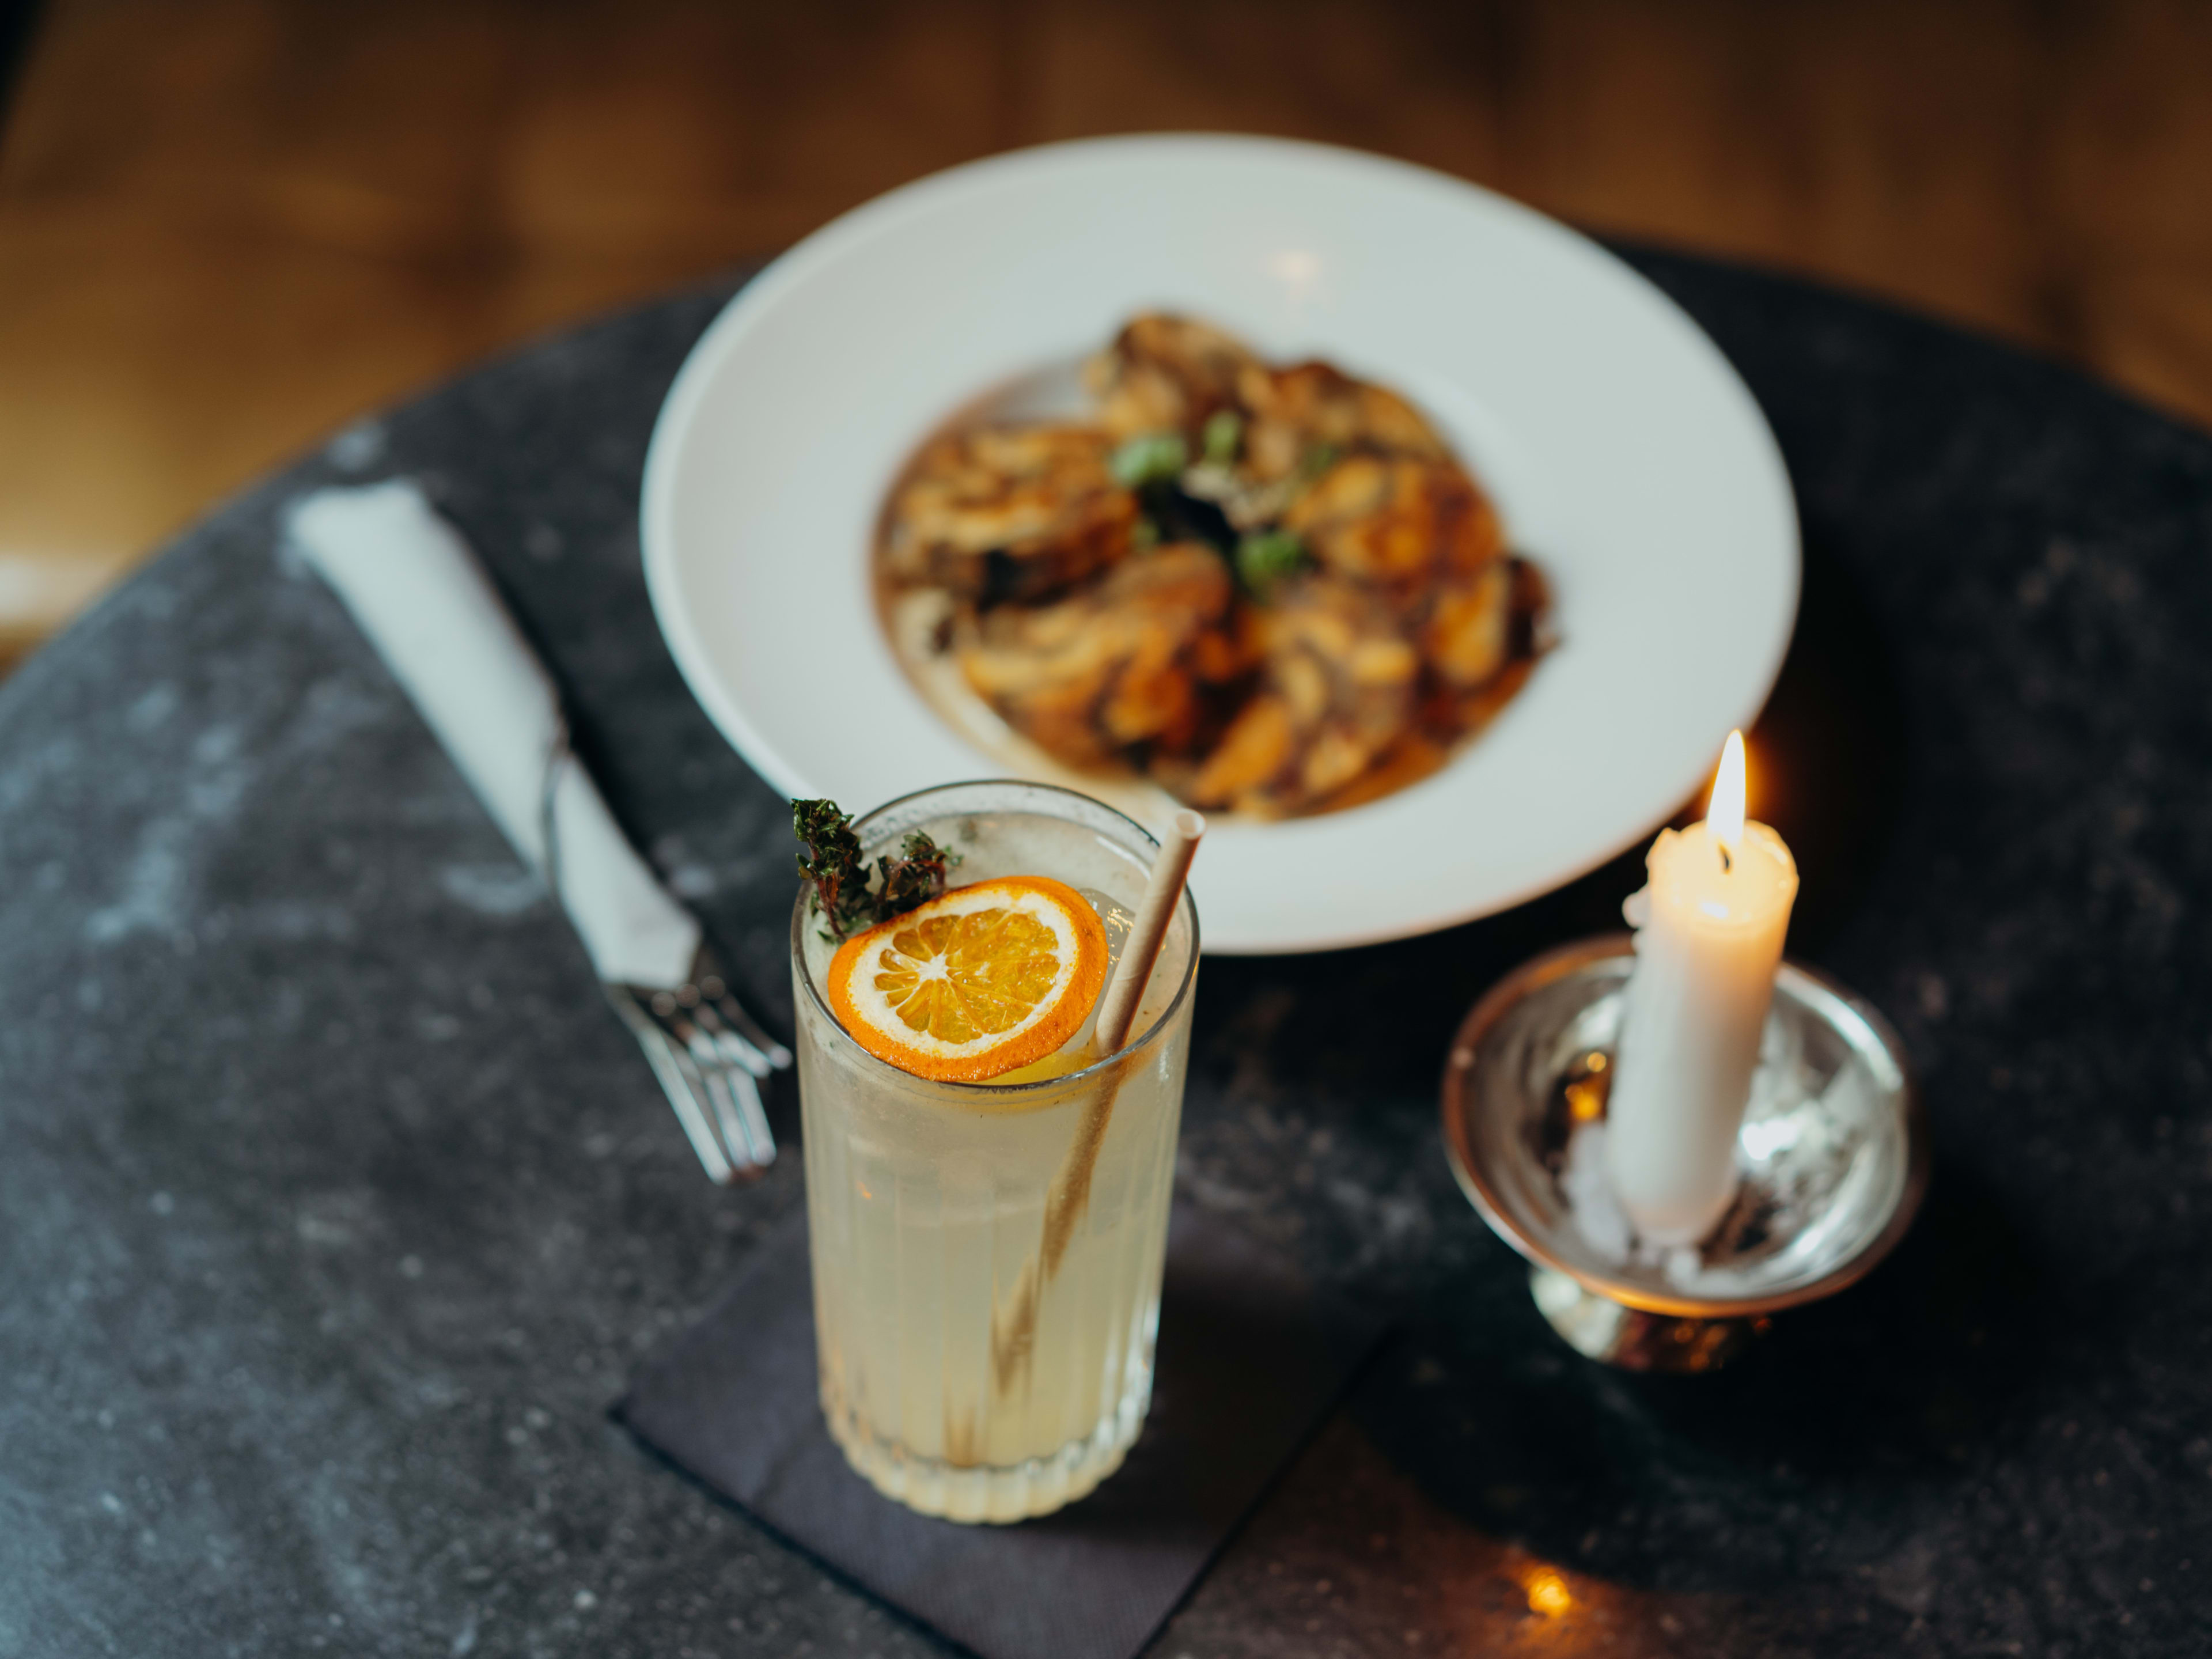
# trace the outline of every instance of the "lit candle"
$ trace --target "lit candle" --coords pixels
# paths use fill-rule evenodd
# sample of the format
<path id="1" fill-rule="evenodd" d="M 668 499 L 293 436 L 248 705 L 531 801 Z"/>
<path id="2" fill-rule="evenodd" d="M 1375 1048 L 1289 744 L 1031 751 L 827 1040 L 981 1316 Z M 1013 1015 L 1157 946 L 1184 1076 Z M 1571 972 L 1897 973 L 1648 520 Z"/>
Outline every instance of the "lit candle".
<path id="1" fill-rule="evenodd" d="M 1765 824 L 1745 822 L 1745 764 L 1741 733 L 1729 734 L 1704 821 L 1683 831 L 1662 830 L 1647 856 L 1648 885 L 1624 907 L 1638 933 L 1607 1109 L 1607 1164 L 1620 1206 L 1646 1241 L 1669 1246 L 1698 1242 L 1716 1226 L 1733 1200 L 1738 1179 L 1734 1156 L 1798 879 L 1794 861 L 1783 840 Z"/>

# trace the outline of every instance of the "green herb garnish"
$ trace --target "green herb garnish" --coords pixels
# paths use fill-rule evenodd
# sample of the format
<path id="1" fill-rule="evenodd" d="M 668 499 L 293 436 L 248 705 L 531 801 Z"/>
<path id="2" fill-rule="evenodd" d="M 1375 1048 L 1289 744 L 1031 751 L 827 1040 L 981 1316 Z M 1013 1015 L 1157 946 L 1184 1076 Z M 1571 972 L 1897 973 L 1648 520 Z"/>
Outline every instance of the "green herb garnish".
<path id="1" fill-rule="evenodd" d="M 1235 410 L 1224 409 L 1212 414 L 1204 424 L 1201 434 L 1203 459 L 1208 464 L 1226 467 L 1235 460 L 1243 433 L 1243 420 Z"/>
<path id="2" fill-rule="evenodd" d="M 1130 541 L 1132 551 L 1139 553 L 1149 551 L 1158 545 L 1162 538 L 1159 526 L 1151 518 L 1140 516 L 1132 527 Z"/>
<path id="3" fill-rule="evenodd" d="M 1275 583 L 1304 568 L 1309 562 L 1305 546 L 1297 536 L 1285 530 L 1275 529 L 1248 533 L 1238 541 L 1234 558 L 1238 576 L 1248 591 L 1263 599 L 1269 596 Z"/>
<path id="4" fill-rule="evenodd" d="M 904 837 L 899 858 L 886 856 L 878 861 L 881 879 L 876 899 L 876 921 L 882 921 L 910 911 L 945 891 L 948 866 L 957 859 L 938 847 L 929 836 L 915 830 Z"/>
<path id="5" fill-rule="evenodd" d="M 1109 471 L 1117 482 L 1130 489 L 1178 476 L 1188 462 L 1188 446 L 1180 434 L 1167 432 L 1142 434 L 1127 441 L 1114 451 L 1108 462 Z"/>
<path id="6" fill-rule="evenodd" d="M 850 934 L 913 909 L 945 890 L 948 863 L 955 860 L 921 831 L 908 833 L 896 858 L 887 855 L 878 860 L 878 885 L 871 890 L 868 869 L 849 817 L 829 799 L 794 799 L 793 805 L 794 833 L 809 849 L 797 858 L 799 873 L 813 885 L 815 908 L 823 919 L 830 939 L 842 941 Z"/>
<path id="7" fill-rule="evenodd" d="M 1306 482 L 1316 480 L 1328 471 L 1339 458 L 1340 452 L 1334 445 L 1326 442 L 1317 442 L 1308 448 L 1301 456 L 1298 465 L 1298 475 Z"/>

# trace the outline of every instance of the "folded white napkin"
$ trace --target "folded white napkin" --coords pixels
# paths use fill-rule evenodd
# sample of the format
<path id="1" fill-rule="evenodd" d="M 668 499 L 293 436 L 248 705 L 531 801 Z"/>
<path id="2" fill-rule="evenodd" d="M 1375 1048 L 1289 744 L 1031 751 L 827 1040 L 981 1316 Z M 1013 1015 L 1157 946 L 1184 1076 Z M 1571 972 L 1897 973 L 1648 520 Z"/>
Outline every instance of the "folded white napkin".
<path id="1" fill-rule="evenodd" d="M 396 479 L 368 487 L 323 489 L 293 504 L 287 527 L 290 541 L 340 596 L 519 854 L 542 875 L 547 874 L 546 805 L 550 793 L 560 898 L 604 980 L 649 987 L 676 987 L 687 980 L 702 937 L 696 920 L 670 897 L 617 827 L 591 778 L 566 748 L 555 688 L 466 544 L 409 481 Z"/>

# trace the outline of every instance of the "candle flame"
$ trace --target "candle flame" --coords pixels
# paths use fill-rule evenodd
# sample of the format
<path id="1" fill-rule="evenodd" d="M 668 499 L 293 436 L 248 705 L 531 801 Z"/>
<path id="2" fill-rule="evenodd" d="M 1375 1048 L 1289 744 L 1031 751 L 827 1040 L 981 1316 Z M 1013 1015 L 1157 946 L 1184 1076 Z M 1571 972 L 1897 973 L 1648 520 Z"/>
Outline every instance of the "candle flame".
<path id="1" fill-rule="evenodd" d="M 1745 748 L 1740 731 L 1732 731 L 1728 738 L 1710 797 L 1706 821 L 1709 830 L 1732 864 L 1740 849 L 1745 825 L 1746 779 Z"/>
<path id="2" fill-rule="evenodd" d="M 1524 1583 L 1530 1612 L 1549 1618 L 1555 1618 L 1571 1610 L 1574 1604 L 1573 1596 L 1562 1575 L 1548 1568 L 1537 1568 L 1528 1575 Z"/>

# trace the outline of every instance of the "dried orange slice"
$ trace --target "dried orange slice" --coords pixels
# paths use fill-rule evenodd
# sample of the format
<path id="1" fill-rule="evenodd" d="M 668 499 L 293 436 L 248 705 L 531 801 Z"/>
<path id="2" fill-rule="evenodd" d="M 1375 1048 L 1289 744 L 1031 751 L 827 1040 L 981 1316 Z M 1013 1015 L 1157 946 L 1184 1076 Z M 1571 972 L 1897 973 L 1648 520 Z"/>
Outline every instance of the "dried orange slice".
<path id="1" fill-rule="evenodd" d="M 1081 1028 L 1102 988 L 1109 951 L 1099 915 L 1075 890 L 1047 877 L 996 878 L 951 890 L 912 911 L 844 941 L 827 974 L 830 1007 L 848 1034 L 874 1055 L 915 1075 L 941 1081 L 984 1081 L 1037 1061 L 1060 1048 Z"/>

